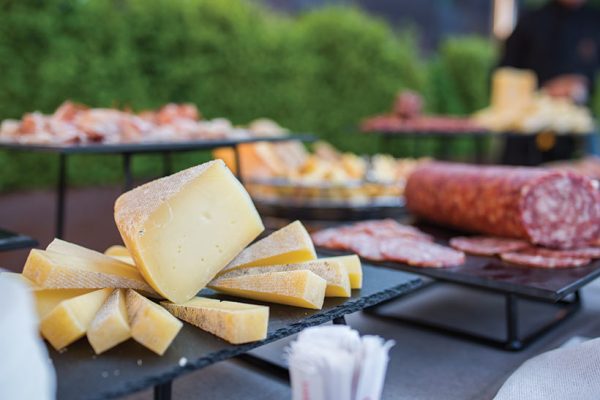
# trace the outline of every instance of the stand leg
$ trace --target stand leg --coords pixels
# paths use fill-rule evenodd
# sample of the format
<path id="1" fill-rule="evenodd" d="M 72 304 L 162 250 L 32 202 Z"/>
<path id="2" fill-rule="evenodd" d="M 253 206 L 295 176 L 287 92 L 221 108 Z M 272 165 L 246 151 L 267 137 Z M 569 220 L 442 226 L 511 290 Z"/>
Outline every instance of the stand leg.
<path id="1" fill-rule="evenodd" d="M 341 317 L 334 318 L 332 322 L 333 322 L 334 325 L 347 325 L 345 318 L 345 316 L 341 316 Z"/>
<path id="2" fill-rule="evenodd" d="M 172 381 L 167 381 L 169 382 L 164 383 L 154 386 L 154 400 L 171 400 L 172 388 Z"/>
<path id="3" fill-rule="evenodd" d="M 475 162 L 478 164 L 483 164 L 485 161 L 485 137 L 481 136 L 475 136 L 474 141 L 475 139 Z"/>
<path id="4" fill-rule="evenodd" d="M 233 147 L 235 159 L 236 171 L 236 175 L 239 181 L 243 184 L 243 178 L 241 160 L 240 154 L 239 145 L 237 145 Z"/>
<path id="5" fill-rule="evenodd" d="M 131 153 L 123 153 L 123 160 L 124 182 L 124 192 L 128 191 L 132 188 L 133 184 L 131 169 Z"/>
<path id="6" fill-rule="evenodd" d="M 164 153 L 163 154 L 163 177 L 167 176 L 172 174 L 172 156 L 170 152 L 166 152 Z"/>
<path id="7" fill-rule="evenodd" d="M 507 335 L 506 348 L 510 350 L 517 350 L 522 347 L 522 343 L 519 338 L 518 329 L 518 312 L 517 299 L 516 295 L 512 294 L 507 294 L 505 297 L 506 327 L 507 331 Z"/>
<path id="8" fill-rule="evenodd" d="M 263 373 L 270 375 L 272 377 L 284 382 L 289 382 L 289 373 L 288 369 L 270 361 L 254 355 L 250 354 L 243 354 L 236 356 L 237 360 L 259 370 Z"/>
<path id="9" fill-rule="evenodd" d="M 65 195 L 67 183 L 67 163 L 66 154 L 59 154 L 59 168 L 58 173 L 57 194 L 56 209 L 55 220 L 55 238 L 63 238 L 64 231 L 65 209 Z"/>

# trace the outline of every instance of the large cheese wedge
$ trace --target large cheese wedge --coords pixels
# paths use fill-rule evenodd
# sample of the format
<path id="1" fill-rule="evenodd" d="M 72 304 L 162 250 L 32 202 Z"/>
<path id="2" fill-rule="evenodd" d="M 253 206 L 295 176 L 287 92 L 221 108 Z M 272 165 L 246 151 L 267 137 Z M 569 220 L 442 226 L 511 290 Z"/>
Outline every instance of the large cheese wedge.
<path id="1" fill-rule="evenodd" d="M 217 277 L 214 281 L 216 285 L 220 279 L 223 279 L 274 272 L 285 272 L 303 270 L 308 270 L 325 279 L 327 284 L 325 297 L 351 297 L 351 290 L 349 276 L 345 267 L 339 262 L 335 260 L 315 260 L 301 263 L 277 265 L 262 267 L 243 268 L 235 269 Z"/>
<path id="2" fill-rule="evenodd" d="M 88 328 L 94 317 L 102 305 L 110 295 L 113 290 L 108 288 L 94 291 L 61 302 L 40 321 L 40 330 L 44 338 L 46 338 L 55 349 L 59 350 L 67 346 L 85 335 Z"/>
<path id="3" fill-rule="evenodd" d="M 321 309 L 323 304 L 327 285 L 326 280 L 308 270 L 300 270 L 287 272 L 272 272 L 261 274 L 245 275 L 229 278 L 220 278 L 210 283 L 208 287 L 230 295 L 262 301 L 313 309 Z"/>
<path id="4" fill-rule="evenodd" d="M 182 323 L 165 309 L 159 305 L 149 300 L 133 290 L 126 291 L 126 305 L 131 331 L 131 336 L 139 343 L 158 354 L 162 355 L 170 345 L 182 327 Z"/>
<path id="5" fill-rule="evenodd" d="M 227 168 L 221 160 L 216 160 L 143 185 L 119 197 L 115 205 L 115 219 L 120 233 L 138 268 L 155 290 L 172 302 L 179 303 L 189 300 L 201 289 L 246 246 L 260 234 L 264 228 L 261 220 L 246 190 Z"/>
<path id="6" fill-rule="evenodd" d="M 224 268 L 223 272 L 239 268 L 295 263 L 317 259 L 313 243 L 308 233 L 300 221 L 295 221 L 253 244 L 240 253 L 235 259 Z"/>
<path id="7" fill-rule="evenodd" d="M 160 303 L 170 312 L 177 317 L 187 322 L 213 334 L 233 344 L 248 343 L 265 339 L 267 334 L 269 314 L 269 308 L 265 306 L 247 304 L 199 297 L 195 297 L 191 300 L 181 304 L 165 302 Z"/>
<path id="8" fill-rule="evenodd" d="M 46 288 L 64 289 L 69 288 L 134 288 L 149 293 L 155 293 L 135 267 L 99 253 L 90 257 L 82 254 L 74 255 L 57 253 L 53 251 L 32 249 L 24 266 L 23 275 L 39 286 Z"/>
<path id="9" fill-rule="evenodd" d="M 351 289 L 361 289 L 362 287 L 363 276 L 361 263 L 360 259 L 358 255 L 348 255 L 344 256 L 341 256 L 325 258 L 320 259 L 319 261 L 335 261 L 340 263 L 344 266 L 348 273 Z"/>
<path id="10" fill-rule="evenodd" d="M 45 289 L 38 286 L 33 282 L 21 274 L 12 272 L 0 272 L 0 278 L 5 278 L 17 280 L 26 284 L 30 289 L 34 295 L 37 314 L 39 319 L 42 319 L 60 303 L 65 300 L 91 292 L 94 289 Z"/>
<path id="11" fill-rule="evenodd" d="M 125 341 L 131 337 L 131 329 L 129 325 L 127 311 L 126 307 L 124 290 L 116 289 L 109 297 L 99 310 L 92 321 L 87 331 L 87 338 L 95 352 L 99 354 Z"/>

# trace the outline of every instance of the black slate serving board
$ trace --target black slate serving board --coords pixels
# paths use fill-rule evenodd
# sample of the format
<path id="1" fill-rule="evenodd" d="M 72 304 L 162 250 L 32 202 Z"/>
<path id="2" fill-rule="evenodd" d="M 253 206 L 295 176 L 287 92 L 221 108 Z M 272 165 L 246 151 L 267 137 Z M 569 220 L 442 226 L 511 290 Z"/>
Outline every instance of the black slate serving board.
<path id="1" fill-rule="evenodd" d="M 121 396 L 166 382 L 186 373 L 247 352 L 262 345 L 291 335 L 309 326 L 320 325 L 347 314 L 352 313 L 410 292 L 421 286 L 423 280 L 411 274 L 363 265 L 364 280 L 362 289 L 353 291 L 352 297 L 348 299 L 338 298 L 327 298 L 322 310 L 313 310 L 270 304 L 270 316 L 268 337 L 264 341 L 241 345 L 232 345 L 214 336 L 186 323 L 172 345 L 161 358 L 132 340 L 126 342 L 97 357 L 85 338 L 69 346 L 67 350 L 60 353 L 49 347 L 50 356 L 56 369 L 58 385 L 57 398 L 63 400 L 78 399 L 105 399 Z M 212 291 L 204 290 L 201 295 L 229 300 L 246 301 L 240 299 L 216 294 Z M 248 299 L 249 303 L 261 304 Z"/>
<path id="2" fill-rule="evenodd" d="M 0 229 L 0 251 L 4 251 L 35 247 L 38 243 L 37 241 L 25 235 L 19 234 L 4 230 Z"/>
<path id="3" fill-rule="evenodd" d="M 504 262 L 496 257 L 467 255 L 465 264 L 459 266 L 446 268 L 433 268 L 413 267 L 403 263 L 366 261 L 372 264 L 413 273 L 448 282 L 466 285 L 482 289 L 514 294 L 552 301 L 558 301 L 600 276 L 600 260 L 595 261 L 586 266 L 576 268 L 554 269 L 535 268 L 515 265 Z M 437 243 L 448 246 L 449 238 L 466 234 L 459 232 L 417 222 L 415 226 L 434 237 Z M 344 252 L 325 249 L 319 249 L 320 253 L 331 255 L 340 255 Z M 411 219 L 406 219 L 399 222 L 410 223 Z"/>

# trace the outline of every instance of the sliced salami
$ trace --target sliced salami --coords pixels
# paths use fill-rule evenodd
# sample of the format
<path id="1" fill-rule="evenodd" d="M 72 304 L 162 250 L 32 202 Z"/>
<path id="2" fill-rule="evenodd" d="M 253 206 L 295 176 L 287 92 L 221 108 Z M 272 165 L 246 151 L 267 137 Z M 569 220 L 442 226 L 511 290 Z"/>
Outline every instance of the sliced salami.
<path id="1" fill-rule="evenodd" d="M 352 236 L 348 243 L 348 249 L 353 251 L 363 258 L 369 259 L 375 261 L 380 261 L 385 260 L 380 250 L 380 240 L 371 236 L 367 234 L 357 234 Z"/>
<path id="2" fill-rule="evenodd" d="M 405 263 L 409 265 L 423 267 L 439 268 L 462 265 L 465 261 L 465 253 L 447 247 L 432 243 L 419 240 L 403 238 L 388 238 L 381 241 L 380 250 L 383 256 L 387 260 Z"/>
<path id="3" fill-rule="evenodd" d="M 545 257 L 568 258 L 598 259 L 600 258 L 600 247 L 587 247 L 575 249 L 567 250 L 559 250 L 536 247 L 530 247 L 519 252 L 526 254 L 545 256 Z"/>
<path id="4" fill-rule="evenodd" d="M 502 260 L 510 263 L 524 266 L 542 268 L 554 269 L 557 268 L 571 268 L 583 266 L 588 264 L 592 261 L 588 258 L 558 257 L 552 257 L 526 253 L 528 252 L 521 252 L 519 253 L 514 252 L 510 253 L 505 253 L 501 254 Z"/>
<path id="5" fill-rule="evenodd" d="M 498 254 L 512 252 L 530 247 L 529 243 L 523 240 L 484 236 L 474 236 L 470 237 L 456 237 L 451 239 L 450 242 L 451 247 L 469 254 L 488 256 L 493 256 Z"/>

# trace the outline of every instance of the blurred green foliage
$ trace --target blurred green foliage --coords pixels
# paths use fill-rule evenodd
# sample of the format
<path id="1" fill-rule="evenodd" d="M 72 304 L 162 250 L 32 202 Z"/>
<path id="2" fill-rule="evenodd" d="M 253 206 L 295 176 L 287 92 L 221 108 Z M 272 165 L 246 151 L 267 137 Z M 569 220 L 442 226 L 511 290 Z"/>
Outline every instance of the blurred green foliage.
<path id="1" fill-rule="evenodd" d="M 366 153 L 377 151 L 377 140 L 355 133 L 361 118 L 390 109 L 395 93 L 404 87 L 417 90 L 425 94 L 428 112 L 468 114 L 487 105 L 489 72 L 495 61 L 495 45 L 488 40 L 474 37 L 451 38 L 442 43 L 437 55 L 427 61 L 419 56 L 414 32 L 395 32 L 384 22 L 351 7 L 329 7 L 317 9 L 293 18 L 275 14 L 252 2 L 236 0 L 0 0 L 0 118 L 19 118 L 23 113 L 35 110 L 51 113 L 65 98 L 99 107 L 128 107 L 137 110 L 159 106 L 167 102 L 194 102 L 206 118 L 225 116 L 239 125 L 260 117 L 269 117 L 296 132 L 314 132 L 345 150 Z M 0 189 L 43 186 L 54 183 L 56 172 L 56 157 L 51 155 L 0 152 Z M 69 180 L 75 184 L 100 184 L 118 181 L 122 175 L 119 156 L 74 156 L 69 167 Z M 163 162 L 158 155 L 134 157 L 134 175 L 147 177 L 160 174 Z M 175 155 L 174 168 L 179 169 L 208 159 L 209 153 L 194 153 Z M 395 150 L 401 155 L 403 143 L 399 141 Z"/>

